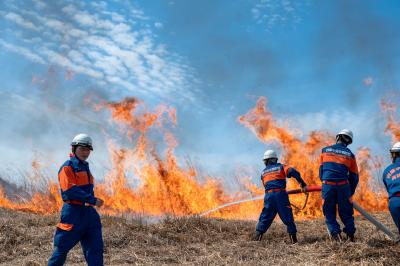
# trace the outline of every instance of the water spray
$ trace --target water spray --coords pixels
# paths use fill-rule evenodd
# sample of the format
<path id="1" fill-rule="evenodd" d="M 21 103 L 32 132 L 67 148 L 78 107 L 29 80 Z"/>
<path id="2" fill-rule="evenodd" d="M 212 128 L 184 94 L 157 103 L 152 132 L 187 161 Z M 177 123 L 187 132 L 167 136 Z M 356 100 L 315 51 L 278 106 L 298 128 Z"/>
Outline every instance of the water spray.
<path id="1" fill-rule="evenodd" d="M 357 203 L 353 201 L 353 208 L 359 212 L 363 216 L 379 230 L 380 230 L 385 234 L 391 239 L 398 242 L 399 238 L 384 225 L 371 215 L 365 210 Z M 198 214 L 198 216 L 202 217 L 219 210 L 231 206 L 241 204 L 247 202 L 253 201 L 260 200 L 264 199 L 264 195 L 259 196 L 246 199 L 240 200 L 224 204 L 217 207 Z M 301 189 L 296 189 L 287 191 L 287 194 L 296 194 L 313 192 L 317 192 L 321 191 L 321 186 L 317 185 L 309 185 L 304 193 Z"/>

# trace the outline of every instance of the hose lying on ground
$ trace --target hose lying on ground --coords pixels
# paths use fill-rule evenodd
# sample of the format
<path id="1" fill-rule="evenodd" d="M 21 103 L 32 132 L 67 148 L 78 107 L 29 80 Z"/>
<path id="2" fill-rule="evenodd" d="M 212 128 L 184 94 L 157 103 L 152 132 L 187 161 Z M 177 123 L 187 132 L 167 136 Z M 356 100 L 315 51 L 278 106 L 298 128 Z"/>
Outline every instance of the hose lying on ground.
<path id="1" fill-rule="evenodd" d="M 389 238 L 395 241 L 399 241 L 398 237 L 392 232 L 384 225 L 377 220 L 360 206 L 357 202 L 353 202 L 353 208 L 355 209 L 377 228 L 379 230 L 386 234 Z M 264 199 L 264 195 L 259 196 L 228 203 L 221 205 L 217 207 L 198 214 L 198 216 L 205 216 L 209 214 L 219 210 L 230 206 L 237 205 L 242 203 Z M 307 187 L 307 188 L 305 193 L 313 192 L 317 192 L 321 191 L 321 186 L 317 185 L 311 185 Z M 299 189 L 295 189 L 287 191 L 288 194 L 295 194 L 304 193 Z M 307 196 L 306 201 L 304 205 L 300 210 L 304 209 L 307 203 L 308 195 Z"/>

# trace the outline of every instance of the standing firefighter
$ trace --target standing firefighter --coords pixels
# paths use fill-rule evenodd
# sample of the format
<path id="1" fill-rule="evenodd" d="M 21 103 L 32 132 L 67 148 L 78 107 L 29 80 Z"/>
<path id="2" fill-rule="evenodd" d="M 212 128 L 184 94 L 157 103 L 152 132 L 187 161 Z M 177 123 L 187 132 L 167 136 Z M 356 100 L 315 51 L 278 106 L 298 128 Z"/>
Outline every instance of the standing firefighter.
<path id="1" fill-rule="evenodd" d="M 87 134 L 78 134 L 73 140 L 71 144 L 72 148 L 72 153 L 71 158 L 64 163 L 60 169 L 58 174 L 61 190 L 61 195 L 64 202 L 61 212 L 61 220 L 57 227 L 54 239 L 54 251 L 48 263 L 48 266 L 63 265 L 66 259 L 68 252 L 80 241 L 86 262 L 90 266 L 96 266 L 103 265 L 103 243 L 101 227 L 101 223 L 99 215 L 93 206 L 101 207 L 104 201 L 94 196 L 93 176 L 91 174 L 87 160 L 92 150 L 92 140 Z"/>
<path id="2" fill-rule="evenodd" d="M 342 242 L 340 226 L 336 219 L 336 211 L 338 206 L 339 216 L 344 225 L 344 231 L 350 241 L 354 242 L 354 234 L 356 230 L 354 223 L 352 198 L 359 180 L 358 173 L 358 168 L 356 162 L 355 156 L 347 146 L 353 142 L 353 134 L 349 129 L 344 129 L 336 135 L 336 144 L 323 148 L 320 158 L 320 165 L 319 174 L 322 184 L 323 211 L 328 229 L 331 236 L 335 241 Z"/>
<path id="3" fill-rule="evenodd" d="M 396 142 L 390 150 L 392 159 L 392 164 L 387 167 L 383 173 L 383 181 L 386 188 L 388 192 L 389 198 L 389 209 L 393 219 L 400 233 L 400 142 Z"/>
<path id="4" fill-rule="evenodd" d="M 288 195 L 286 192 L 286 178 L 294 177 L 301 186 L 304 192 L 306 189 L 306 184 L 302 179 L 299 172 L 278 162 L 277 154 L 272 150 L 268 150 L 264 153 L 263 160 L 266 166 L 262 173 L 261 179 L 265 188 L 264 206 L 260 215 L 258 223 L 256 227 L 256 232 L 253 240 L 260 241 L 263 235 L 268 229 L 272 223 L 277 213 L 283 222 L 287 226 L 287 230 L 292 244 L 297 243 L 297 239 L 296 235 L 297 231 L 295 225 L 291 206 Z"/>

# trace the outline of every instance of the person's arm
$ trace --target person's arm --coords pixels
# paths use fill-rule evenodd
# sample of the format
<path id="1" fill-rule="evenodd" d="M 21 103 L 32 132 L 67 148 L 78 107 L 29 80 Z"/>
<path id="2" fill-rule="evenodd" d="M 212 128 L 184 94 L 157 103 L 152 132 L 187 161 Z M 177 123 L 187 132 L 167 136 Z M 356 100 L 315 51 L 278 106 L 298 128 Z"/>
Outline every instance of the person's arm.
<path id="1" fill-rule="evenodd" d="M 91 194 L 86 192 L 75 184 L 75 175 L 71 166 L 63 166 L 60 170 L 58 174 L 60 185 L 62 192 L 67 198 L 69 200 L 76 200 L 94 205 L 96 204 L 96 198 L 92 195 Z"/>
<path id="2" fill-rule="evenodd" d="M 359 178 L 358 169 L 355 157 L 353 158 L 352 158 L 349 171 L 349 182 L 351 190 L 351 194 L 354 195 L 355 191 L 359 181 Z"/>
<path id="3" fill-rule="evenodd" d="M 285 170 L 287 178 L 291 178 L 291 177 L 295 178 L 298 183 L 299 183 L 302 188 L 307 186 L 303 179 L 301 177 L 300 173 L 295 169 L 291 167 L 285 167 Z"/>
<path id="4" fill-rule="evenodd" d="M 383 173 L 382 178 L 383 183 L 386 189 L 387 191 L 388 189 L 386 181 L 386 176 L 387 174 L 386 169 Z"/>
<path id="5" fill-rule="evenodd" d="M 323 156 L 321 152 L 320 156 L 320 160 L 319 173 L 319 178 L 322 182 L 323 167 Z"/>

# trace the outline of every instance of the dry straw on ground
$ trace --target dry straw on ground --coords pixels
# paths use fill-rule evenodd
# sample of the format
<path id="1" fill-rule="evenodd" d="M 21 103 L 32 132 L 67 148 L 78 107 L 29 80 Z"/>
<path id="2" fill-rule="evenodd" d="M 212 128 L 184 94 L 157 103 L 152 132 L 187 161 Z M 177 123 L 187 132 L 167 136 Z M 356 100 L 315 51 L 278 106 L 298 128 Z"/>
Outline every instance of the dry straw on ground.
<path id="1" fill-rule="evenodd" d="M 250 265 L 399 265 L 400 255 L 400 246 L 389 240 L 364 219 L 357 217 L 356 222 L 358 227 L 356 243 L 346 242 L 342 244 L 331 243 L 328 239 L 325 226 L 322 219 L 303 221 L 297 223 L 299 232 L 299 243 L 295 245 L 286 245 L 287 236 L 285 226 L 277 219 L 261 242 L 248 241 L 254 230 L 255 222 L 222 220 L 198 218 L 170 218 L 158 223 L 145 225 L 144 221 L 109 217 L 103 217 L 103 233 L 105 244 L 105 265 Z M 0 209 L 0 265 L 45 265 L 52 251 L 52 239 L 55 227 L 58 220 L 57 216 L 42 216 Z M 85 265 L 82 253 L 79 245 L 69 253 L 66 265 Z M 381 221 L 395 230 L 390 217 L 387 213 L 375 214 Z"/>

